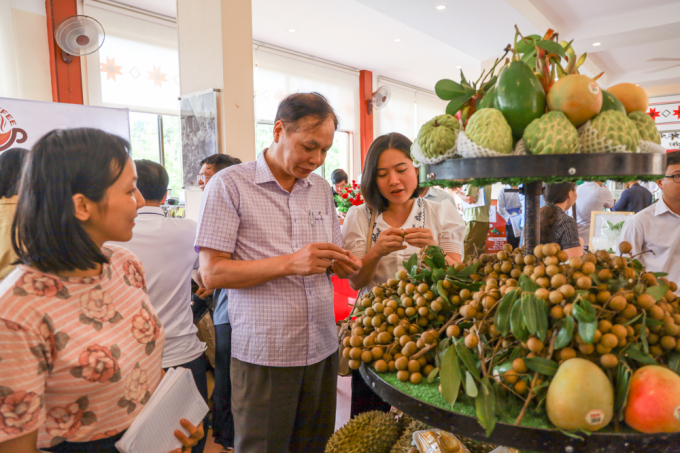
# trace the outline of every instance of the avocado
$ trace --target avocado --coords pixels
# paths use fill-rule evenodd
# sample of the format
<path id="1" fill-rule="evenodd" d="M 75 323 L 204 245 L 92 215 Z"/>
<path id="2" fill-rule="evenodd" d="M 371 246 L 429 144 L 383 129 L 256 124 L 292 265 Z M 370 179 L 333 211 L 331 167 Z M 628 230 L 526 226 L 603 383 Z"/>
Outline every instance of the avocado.
<path id="1" fill-rule="evenodd" d="M 521 61 L 514 61 L 502 70 L 495 87 L 495 100 L 494 107 L 502 112 L 512 129 L 513 137 L 517 140 L 521 138 L 525 129 L 531 122 L 544 114 L 546 109 L 546 96 L 543 88 L 531 69 L 527 64 Z"/>
<path id="2" fill-rule="evenodd" d="M 603 100 L 602 107 L 600 113 L 608 110 L 613 110 L 618 111 L 626 115 L 626 110 L 622 102 L 609 92 L 605 90 L 601 90 L 603 95 Z"/>

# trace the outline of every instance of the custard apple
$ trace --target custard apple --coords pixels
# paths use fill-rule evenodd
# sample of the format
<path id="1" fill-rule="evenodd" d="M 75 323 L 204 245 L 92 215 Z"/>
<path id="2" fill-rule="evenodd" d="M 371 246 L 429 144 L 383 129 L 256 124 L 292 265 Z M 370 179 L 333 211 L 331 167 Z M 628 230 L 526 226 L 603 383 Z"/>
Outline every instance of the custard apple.
<path id="1" fill-rule="evenodd" d="M 508 123 L 502 113 L 498 110 L 490 108 L 486 108 L 478 111 L 470 118 L 465 131 L 466 136 L 477 145 L 497 152 L 503 154 L 510 154 L 513 150 L 513 142 L 512 131 Z"/>
<path id="2" fill-rule="evenodd" d="M 457 119 L 451 115 L 445 114 L 436 117 L 424 124 L 421 128 L 415 141 L 420 147 L 424 155 L 429 158 L 436 158 L 445 154 L 449 150 L 455 146 L 457 137 L 460 130 L 460 125 Z"/>
<path id="3" fill-rule="evenodd" d="M 388 453 L 399 438 L 400 430 L 395 418 L 389 414 L 378 411 L 371 411 L 357 415 L 345 425 L 333 434 L 326 445 L 325 453 Z"/>
<path id="4" fill-rule="evenodd" d="M 590 121 L 591 122 L 579 130 L 579 140 L 580 152 L 586 153 L 609 152 L 620 152 L 624 151 L 633 152 L 637 152 L 638 147 L 640 140 L 640 135 L 636 126 L 635 122 L 619 111 L 609 110 L 600 113 Z"/>
<path id="5" fill-rule="evenodd" d="M 552 111 L 534 120 L 527 126 L 524 132 L 523 137 L 527 150 L 533 154 L 565 154 L 578 152 L 578 132 L 571 122 L 563 112 L 559 111 Z"/>
<path id="6" fill-rule="evenodd" d="M 641 140 L 649 141 L 657 144 L 661 144 L 661 138 L 656 126 L 655 121 L 646 113 L 639 111 L 633 111 L 627 117 L 634 121 L 640 135 Z"/>

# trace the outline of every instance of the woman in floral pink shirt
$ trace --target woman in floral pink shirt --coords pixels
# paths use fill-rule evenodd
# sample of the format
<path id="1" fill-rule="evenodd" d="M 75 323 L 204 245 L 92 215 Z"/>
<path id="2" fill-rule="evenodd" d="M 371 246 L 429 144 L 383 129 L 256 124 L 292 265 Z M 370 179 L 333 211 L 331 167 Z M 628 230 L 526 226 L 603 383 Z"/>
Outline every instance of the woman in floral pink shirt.
<path id="1" fill-rule="evenodd" d="M 128 156 L 129 145 L 125 140 L 95 129 L 71 129 L 50 132 L 35 145 L 24 168 L 13 232 L 13 244 L 21 264 L 0 283 L 0 453 L 49 451 L 61 453 L 80 452 L 112 453 L 117 451 L 114 446 L 147 402 L 161 379 L 161 357 L 165 338 L 161 324 L 148 299 L 143 267 L 134 254 L 117 246 L 101 247 L 105 241 L 130 241 L 138 207 L 143 206 L 143 199 L 137 190 L 135 168 Z M 180 451 L 187 451 L 203 436 L 203 429 L 182 420 L 182 425 L 192 434 L 190 439 L 177 430 L 174 435 L 185 445 Z"/>

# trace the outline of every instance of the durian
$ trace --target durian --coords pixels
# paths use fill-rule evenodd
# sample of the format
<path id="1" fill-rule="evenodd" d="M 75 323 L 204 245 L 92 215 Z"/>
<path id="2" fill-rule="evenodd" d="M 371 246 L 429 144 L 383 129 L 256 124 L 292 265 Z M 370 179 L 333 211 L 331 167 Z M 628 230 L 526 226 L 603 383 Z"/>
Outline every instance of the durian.
<path id="1" fill-rule="evenodd" d="M 459 439 L 471 453 L 488 453 L 496 449 L 497 446 L 480 442 L 475 441 L 466 437 L 458 435 Z"/>
<path id="2" fill-rule="evenodd" d="M 638 147 L 640 140 L 640 135 L 634 121 L 630 119 L 619 111 L 609 110 L 599 114 L 579 130 L 579 140 L 580 152 L 585 153 L 610 152 L 637 152 Z"/>
<path id="3" fill-rule="evenodd" d="M 578 152 L 579 143 L 577 130 L 562 111 L 552 111 L 536 119 L 535 119 L 528 125 L 523 134 L 524 143 L 528 151 L 534 154 L 565 154 Z"/>
<path id="4" fill-rule="evenodd" d="M 399 439 L 399 426 L 392 415 L 378 411 L 372 411 L 357 415 L 345 425 L 333 434 L 326 446 L 325 453 L 388 453 L 393 444 Z"/>
<path id="5" fill-rule="evenodd" d="M 512 131 L 508 123 L 502 113 L 495 109 L 488 108 L 477 111 L 470 119 L 465 130 L 465 135 L 477 145 L 497 152 L 503 154 L 510 154 L 513 149 L 513 142 Z"/>
<path id="6" fill-rule="evenodd" d="M 414 420 L 409 418 L 410 422 L 403 431 L 400 438 L 394 445 L 390 451 L 390 453 L 407 453 L 411 447 L 413 440 L 413 433 L 417 431 L 426 430 L 431 428 L 418 420 Z"/>
<path id="7" fill-rule="evenodd" d="M 655 122 L 647 113 L 639 111 L 633 111 L 627 117 L 636 123 L 635 124 L 640 135 L 641 140 L 649 141 L 658 144 L 662 143 L 659 131 L 657 130 Z"/>
<path id="8" fill-rule="evenodd" d="M 443 155 L 449 150 L 455 146 L 457 137 L 460 130 L 460 125 L 457 119 L 451 115 L 445 114 L 436 117 L 424 124 L 421 128 L 415 140 L 425 156 L 433 159 Z"/>

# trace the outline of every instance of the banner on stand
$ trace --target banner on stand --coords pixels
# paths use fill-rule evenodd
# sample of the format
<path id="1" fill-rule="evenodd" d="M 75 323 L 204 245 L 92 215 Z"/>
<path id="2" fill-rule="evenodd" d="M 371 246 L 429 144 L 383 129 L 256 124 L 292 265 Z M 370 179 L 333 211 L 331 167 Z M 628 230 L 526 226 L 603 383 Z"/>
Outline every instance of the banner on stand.
<path id="1" fill-rule="evenodd" d="M 130 141 L 129 109 L 118 109 L 102 107 L 86 106 L 75 104 L 33 101 L 0 97 L 0 152 L 15 147 L 30 148 L 45 134 L 55 129 L 88 127 L 100 129 Z"/>

